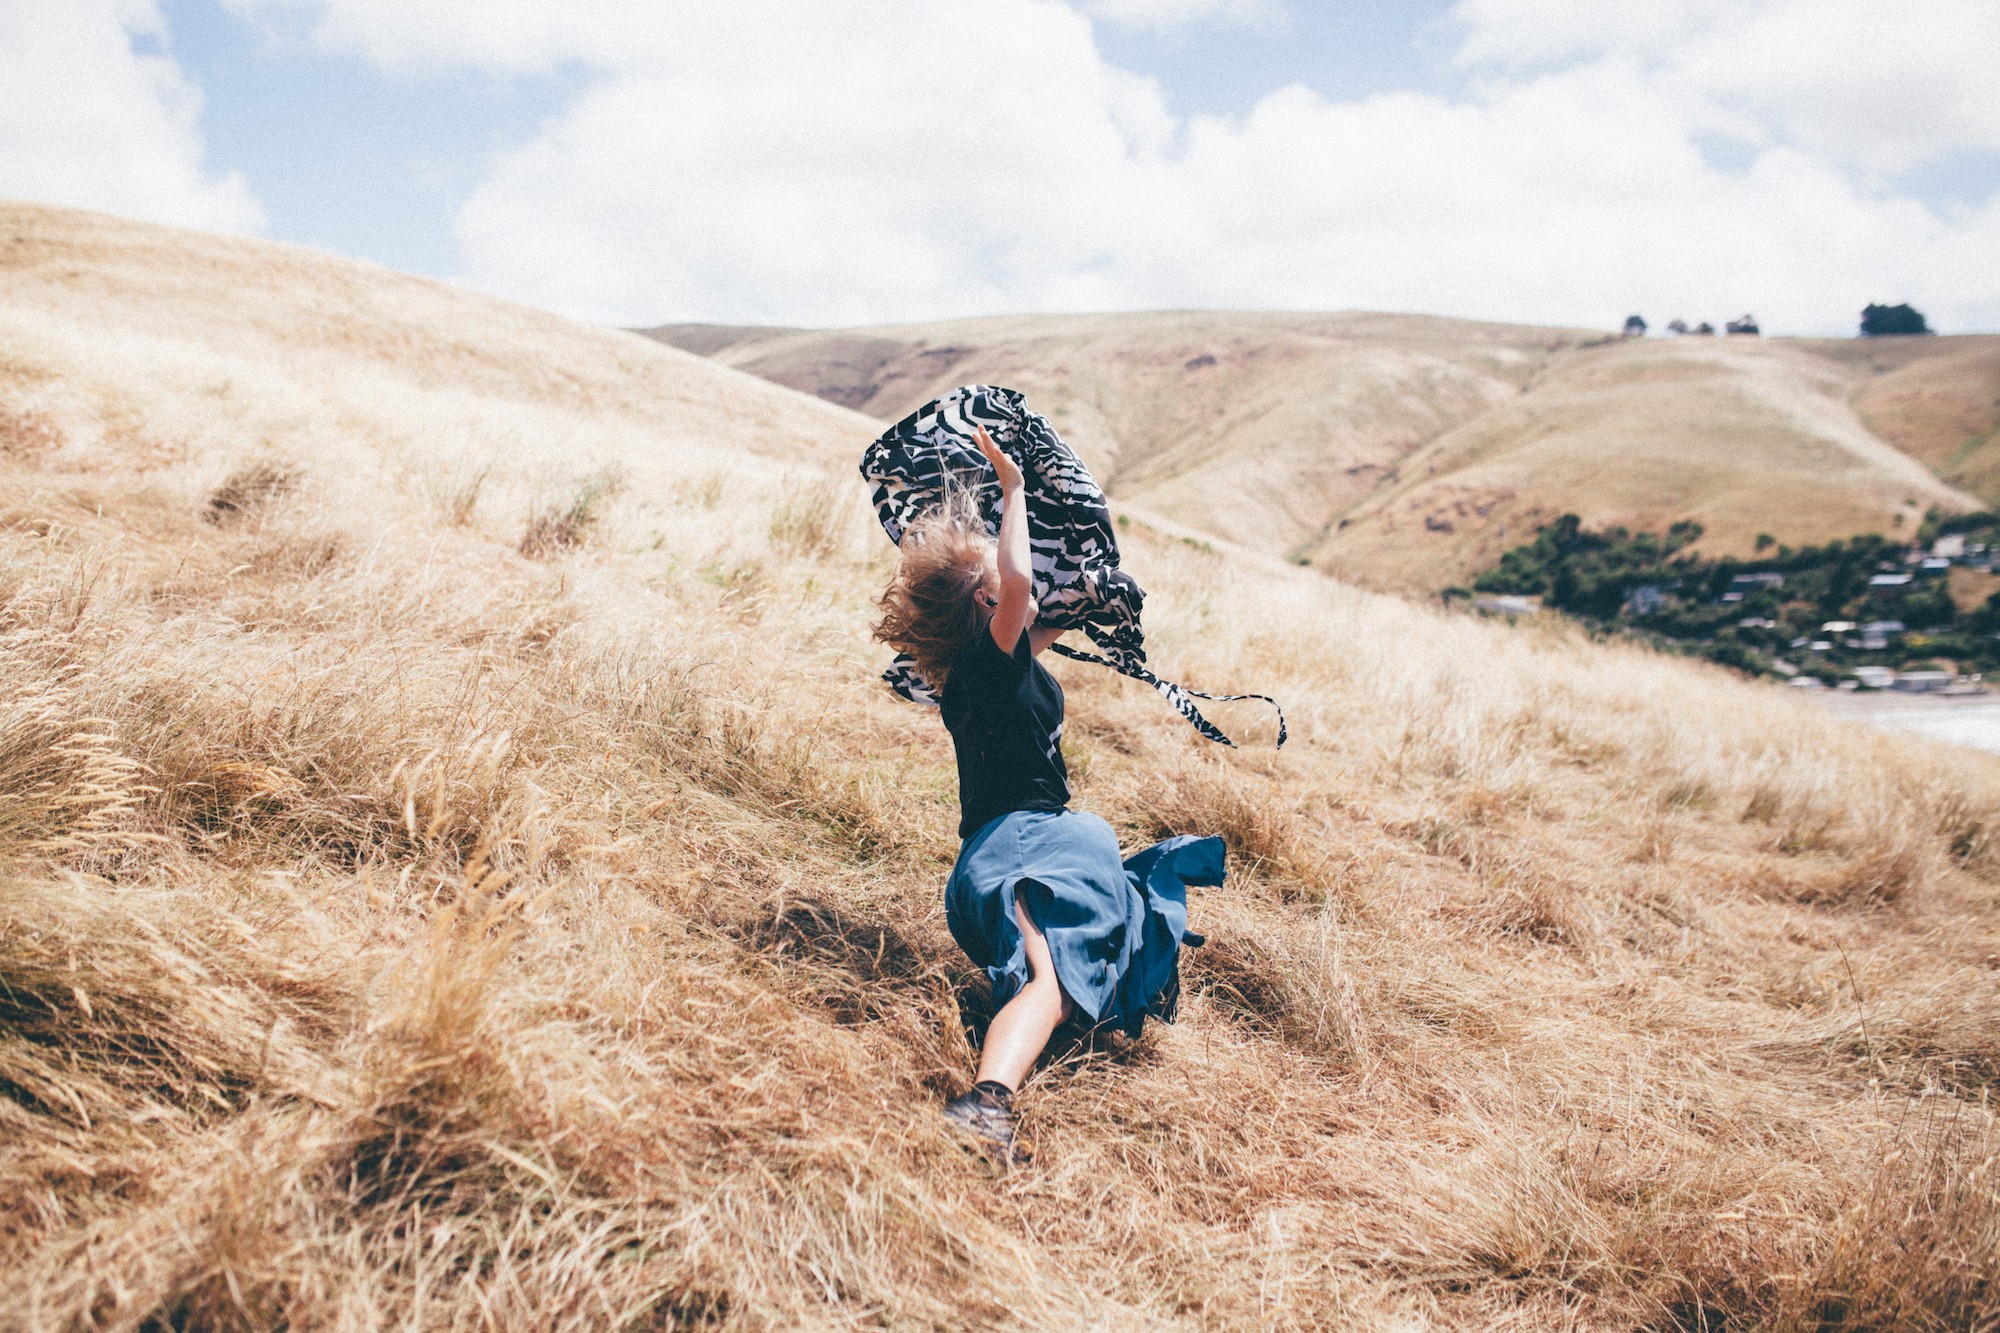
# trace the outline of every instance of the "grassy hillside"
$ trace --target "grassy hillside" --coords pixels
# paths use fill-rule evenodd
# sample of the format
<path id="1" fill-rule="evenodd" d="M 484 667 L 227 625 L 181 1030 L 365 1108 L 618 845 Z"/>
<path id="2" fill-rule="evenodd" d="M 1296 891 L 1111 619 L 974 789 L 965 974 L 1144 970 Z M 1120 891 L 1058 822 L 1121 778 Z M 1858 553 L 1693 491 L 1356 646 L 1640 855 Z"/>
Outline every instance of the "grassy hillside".
<path id="1" fill-rule="evenodd" d="M 1843 343 L 1697 338 L 1616 342 L 1585 332 L 1399 315 L 1167 314 L 1017 317 L 828 332 L 667 325 L 651 335 L 890 421 L 953 384 L 987 379 L 1020 387 L 1076 441 L 1114 495 L 1205 530 L 1378 587 L 1426 591 L 1465 581 L 1542 522 L 1573 511 L 1593 525 L 1656 529 L 1688 517 L 1704 524 L 1706 554 L 1748 554 L 1760 532 L 1801 547 L 1863 532 L 1907 534 L 1927 507 L 1960 513 L 2000 484 L 2000 452 L 1986 452 L 2000 408 L 2000 339 L 1902 339 L 1862 356 Z"/>
<path id="2" fill-rule="evenodd" d="M 1978 507 L 1976 500 L 1944 485 L 1919 462 L 1868 431 L 1847 401 L 1852 385 L 1833 363 L 1778 340 L 1682 338 L 1620 342 L 1554 366 L 1530 391 L 1432 442 L 1404 463 L 1401 477 L 1342 518 L 1313 554 L 1317 562 L 1378 585 L 1420 588 L 1458 581 L 1560 514 L 1577 513 L 1590 527 L 1622 526 L 1660 532 L 1681 518 L 1703 524 L 1702 554 L 1749 556 L 1760 533 L 1799 547 L 1865 533 L 1911 536 L 1929 507 L 1952 513 Z"/>
<path id="3" fill-rule="evenodd" d="M 1814 351 L 1864 366 L 1868 376 L 1856 393 L 1855 406 L 1869 429 L 1925 463 L 1943 479 L 2000 508 L 2000 335 L 1949 338 L 1911 337 L 1872 339 L 1855 345 L 1814 344 Z"/>
<path id="4" fill-rule="evenodd" d="M 1204 747 L 1149 690 L 1064 662 L 1077 796 L 1134 842 L 1179 830 L 1225 834 L 1237 869 L 1227 889 L 1198 893 L 1181 1024 L 1061 1051 L 1024 1092 L 1035 1162 L 997 1174 L 946 1137 L 934 1108 L 969 1075 L 984 996 L 945 931 L 939 895 L 956 814 L 943 730 L 875 684 L 867 601 L 890 567 L 850 467 L 869 421 L 669 350 L 321 256 L 16 205 L 0 210 L 0 1247 L 7 1328 L 1175 1327 L 1889 1329 L 1989 1327 L 2000 1312 L 1993 1086 L 2000 1073 L 2000 762 L 1839 725 L 1808 702 L 1685 662 L 1422 610 L 1241 549 L 1184 543 L 1137 512 L 1128 531 L 1161 669 L 1197 685 L 1267 687 L 1289 704 L 1295 740 L 1277 754 L 1257 705 L 1216 706 L 1247 748 Z"/>

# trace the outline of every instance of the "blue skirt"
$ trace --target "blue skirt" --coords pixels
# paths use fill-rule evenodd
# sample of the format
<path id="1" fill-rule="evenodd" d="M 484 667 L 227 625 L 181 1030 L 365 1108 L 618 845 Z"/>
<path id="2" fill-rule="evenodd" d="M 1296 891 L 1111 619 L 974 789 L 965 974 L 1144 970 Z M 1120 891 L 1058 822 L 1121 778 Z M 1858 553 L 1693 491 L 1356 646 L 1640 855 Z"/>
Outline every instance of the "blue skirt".
<path id="1" fill-rule="evenodd" d="M 1181 945 L 1199 946 L 1203 938 L 1187 931 L 1187 886 L 1219 886 L 1225 877 L 1225 849 L 1221 838 L 1176 835 L 1121 861 L 1115 831 L 1095 814 L 1065 811 L 1017 811 L 994 818 L 965 840 L 946 888 L 947 920 L 955 941 L 991 979 L 995 1009 L 1010 1000 L 1030 979 L 1025 944 L 1014 913 L 1017 898 L 1047 939 L 1059 983 L 1088 1025 L 1113 1027 L 1136 1037 L 1148 1014 L 1171 1023 L 1179 993 L 1178 954 Z"/>

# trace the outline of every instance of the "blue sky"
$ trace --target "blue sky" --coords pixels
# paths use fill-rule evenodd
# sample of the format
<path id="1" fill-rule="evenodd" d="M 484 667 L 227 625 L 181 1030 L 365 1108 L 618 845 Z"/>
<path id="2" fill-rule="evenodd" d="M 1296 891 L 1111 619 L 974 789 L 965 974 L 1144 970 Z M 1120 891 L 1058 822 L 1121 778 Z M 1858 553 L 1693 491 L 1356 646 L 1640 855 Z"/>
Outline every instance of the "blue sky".
<path id="1" fill-rule="evenodd" d="M 139 47 L 169 53 L 203 94 L 199 125 L 208 165 L 217 171 L 242 173 L 264 208 L 269 236 L 443 278 L 459 268 L 452 218 L 478 181 L 481 164 L 495 153 L 525 140 L 583 86 L 589 72 L 574 66 L 543 75 L 492 74 L 468 69 L 389 72 L 356 55 L 320 49 L 301 15 L 274 15 L 256 19 L 225 11 L 218 0 L 169 0 L 162 7 L 166 31 L 142 37 Z"/>
<path id="2" fill-rule="evenodd" d="M 0 192 L 267 235 L 613 322 L 706 319 L 832 324 L 1028 310 L 1160 307 L 1385 308 L 1604 327 L 1632 312 L 1718 321 L 1751 310 L 1785 331 L 1844 333 L 1865 301 L 1914 299 L 1948 330 L 2000 328 L 2000 8 L 1979 0 L 1913 0 L 1889 28 L 1873 0 L 1437 0 L 1308 4 L 1298 0 L 741 0 L 728 6 L 613 0 L 573 7 L 500 0 L 0 0 L 0 76 L 17 73 L 14 106 L 0 77 Z"/>
<path id="3" fill-rule="evenodd" d="M 1213 18 L 1166 30 L 1099 22 L 1096 31 L 1100 47 L 1110 62 L 1158 78 L 1173 109 L 1184 114 L 1240 115 L 1272 91 L 1293 84 L 1303 85 L 1336 102 L 1409 88 L 1443 91 L 1458 81 L 1449 65 L 1451 4 L 1435 0 L 1365 1 L 1294 6 L 1267 22 L 1244 24 Z"/>

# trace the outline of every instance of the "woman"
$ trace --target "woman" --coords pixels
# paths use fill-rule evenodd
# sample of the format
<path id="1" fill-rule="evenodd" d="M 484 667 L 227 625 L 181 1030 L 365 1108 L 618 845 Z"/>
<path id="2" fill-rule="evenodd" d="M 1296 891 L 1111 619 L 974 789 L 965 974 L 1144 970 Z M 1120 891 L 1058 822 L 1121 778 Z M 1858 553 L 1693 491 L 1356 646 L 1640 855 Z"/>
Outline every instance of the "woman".
<path id="1" fill-rule="evenodd" d="M 1001 519 L 996 543 L 978 516 L 948 505 L 904 534 L 897 575 L 881 598 L 876 636 L 909 656 L 935 690 L 957 754 L 963 845 L 946 890 L 947 919 L 956 942 L 990 975 L 998 1009 L 985 1037 L 975 1083 L 945 1107 L 947 1120 L 1009 1154 L 1017 1124 L 1011 1101 L 1059 1025 L 1076 1017 L 1092 1026 L 1116 1024 L 1135 1035 L 1148 1014 L 1171 1021 L 1178 985 L 1177 950 L 1201 940 L 1185 931 L 1185 884 L 1222 882 L 1220 840 L 1175 837 L 1122 864 L 1115 833 L 1100 817 L 1068 809 L 1067 773 L 1060 746 L 1065 707 L 1061 687 L 1036 659 L 1063 631 L 1036 625 L 1022 472 L 981 427 L 977 443 L 1002 486 Z"/>

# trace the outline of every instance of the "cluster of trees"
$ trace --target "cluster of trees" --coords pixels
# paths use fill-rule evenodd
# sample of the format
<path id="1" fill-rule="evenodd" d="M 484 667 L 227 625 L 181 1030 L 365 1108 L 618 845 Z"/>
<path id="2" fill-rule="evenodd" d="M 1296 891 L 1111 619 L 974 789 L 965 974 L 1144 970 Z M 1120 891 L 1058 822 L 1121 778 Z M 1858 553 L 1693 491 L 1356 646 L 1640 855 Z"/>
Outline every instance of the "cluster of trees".
<path id="1" fill-rule="evenodd" d="M 1753 673 L 1772 672 L 1774 660 L 1831 677 L 1862 663 L 1900 667 L 1945 656 L 1969 671 L 2000 667 L 2000 592 L 1976 609 L 1961 612 L 1949 594 L 1947 570 L 1922 570 L 1918 547 L 1873 534 L 1795 549 L 1763 536 L 1753 559 L 1705 558 L 1689 550 L 1704 531 L 1699 523 L 1682 520 L 1660 535 L 1614 527 L 1590 532 L 1574 514 L 1539 528 L 1533 540 L 1509 550 L 1468 589 L 1448 589 L 1447 598 L 1478 593 L 1539 595 L 1547 606 L 1608 631 L 1629 634 Z M 1928 519 L 1918 536 L 1926 544 L 1946 530 L 2000 542 L 2000 515 L 1979 513 L 1950 520 Z M 1862 647 L 1856 634 L 1821 638 L 1826 622 L 1898 622 L 1902 628 L 1877 648 Z M 1908 575 L 1907 582 L 1870 583 L 1878 574 Z M 1798 640 L 1831 644 L 1814 651 Z"/>
<path id="2" fill-rule="evenodd" d="M 1667 332 L 1672 335 L 1713 336 L 1717 331 L 1714 325 L 1704 320 L 1691 328 L 1683 319 L 1675 318 L 1665 326 Z M 1738 319 L 1725 322 L 1725 332 L 1730 335 L 1760 336 L 1760 326 L 1753 315 L 1745 314 Z M 1641 314 L 1632 314 L 1625 322 L 1622 331 L 1624 337 L 1643 337 L 1650 327 Z"/>
<path id="3" fill-rule="evenodd" d="M 1573 615 L 1602 620 L 1614 619 L 1637 587 L 1684 582 L 1701 562 L 1682 552 L 1702 535 L 1702 525 L 1688 520 L 1673 525 L 1664 537 L 1642 532 L 1634 534 L 1619 526 L 1595 533 L 1584 529 L 1578 516 L 1570 514 L 1538 529 L 1533 540 L 1504 552 L 1498 564 L 1476 577 L 1474 592 L 1541 596 L 1547 605 Z"/>
<path id="4" fill-rule="evenodd" d="M 1907 303 L 1891 306 L 1871 303 L 1864 308 L 1860 324 L 1860 336 L 1923 335 L 1932 334 L 1923 315 Z M 1665 326 L 1668 333 L 1676 335 L 1715 335 L 1716 328 L 1706 320 L 1692 327 L 1677 317 Z M 1762 331 L 1754 316 L 1746 314 L 1740 318 L 1726 322 L 1726 334 L 1757 336 Z M 1649 330 L 1648 322 L 1639 314 L 1632 314 L 1624 323 L 1622 333 L 1625 337 L 1643 337 Z"/>

